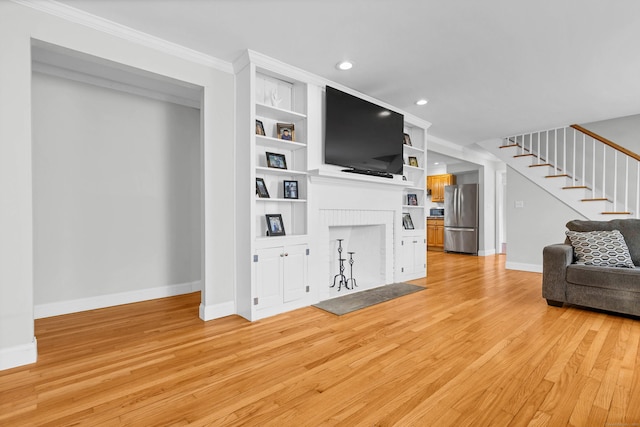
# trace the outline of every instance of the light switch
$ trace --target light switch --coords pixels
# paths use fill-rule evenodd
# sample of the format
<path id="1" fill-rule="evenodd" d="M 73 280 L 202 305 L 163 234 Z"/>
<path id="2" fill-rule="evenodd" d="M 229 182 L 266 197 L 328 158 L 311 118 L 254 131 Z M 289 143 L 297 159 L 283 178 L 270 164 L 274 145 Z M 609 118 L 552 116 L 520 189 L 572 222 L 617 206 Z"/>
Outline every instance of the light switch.
<path id="1" fill-rule="evenodd" d="M 524 206 L 524 201 L 515 201 L 515 208 L 523 208 Z"/>

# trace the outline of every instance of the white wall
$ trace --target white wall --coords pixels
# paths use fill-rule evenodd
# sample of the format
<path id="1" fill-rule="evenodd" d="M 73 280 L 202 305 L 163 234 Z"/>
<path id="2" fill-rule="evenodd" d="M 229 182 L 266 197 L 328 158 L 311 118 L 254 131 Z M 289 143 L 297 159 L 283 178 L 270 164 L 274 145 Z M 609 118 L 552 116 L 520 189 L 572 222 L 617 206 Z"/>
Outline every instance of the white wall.
<path id="1" fill-rule="evenodd" d="M 199 282 L 201 277 L 200 177 L 200 110 L 38 73 L 34 73 L 32 82 L 34 227 L 34 293 L 36 306 L 49 305 L 37 317 L 64 313 L 50 304 L 139 290 L 165 288 L 164 294 L 176 293 L 171 287 Z"/>
<path id="2" fill-rule="evenodd" d="M 640 153 L 640 114 L 583 124 L 581 126 L 623 147 L 636 153 Z"/>
<path id="3" fill-rule="evenodd" d="M 87 21 L 72 14 L 49 14 L 32 8 L 43 7 L 54 9 L 63 7 L 54 3 L 29 3 L 31 7 L 12 2 L 0 1 L 0 62 L 3 66 L 0 75 L 0 206 L 0 325 L 0 370 L 33 362 L 37 356 L 37 345 L 34 332 L 34 273 L 32 160 L 31 115 L 31 44 L 34 39 L 120 64 L 192 84 L 203 89 L 200 154 L 202 175 L 201 199 L 205 205 L 202 213 L 201 276 L 204 282 L 200 315 L 205 320 L 234 313 L 234 240 L 235 219 L 233 209 L 234 192 L 232 185 L 218 185 L 234 175 L 234 114 L 234 78 L 230 64 L 224 66 L 211 58 L 138 34 L 122 33 L 100 20 Z"/>
<path id="4" fill-rule="evenodd" d="M 542 272 L 542 250 L 546 245 L 564 242 L 565 237 L 566 223 L 574 219 L 586 219 L 510 167 L 507 167 L 507 188 L 506 207 L 507 229 L 507 259 L 506 266 L 511 269 Z M 516 203 L 523 206 L 516 208 Z"/>

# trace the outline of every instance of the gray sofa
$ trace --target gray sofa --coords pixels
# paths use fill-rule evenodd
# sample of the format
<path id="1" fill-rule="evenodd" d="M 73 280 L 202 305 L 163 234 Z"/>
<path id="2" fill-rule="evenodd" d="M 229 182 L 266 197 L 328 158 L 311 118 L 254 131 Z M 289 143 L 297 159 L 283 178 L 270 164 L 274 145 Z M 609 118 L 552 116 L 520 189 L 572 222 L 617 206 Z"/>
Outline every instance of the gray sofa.
<path id="1" fill-rule="evenodd" d="M 607 267 L 575 264 L 574 250 L 568 239 L 564 243 L 547 246 L 543 251 L 543 272 L 542 295 L 551 306 L 561 306 L 565 303 L 633 315 L 640 316 L 640 219 L 617 219 L 609 221 L 585 221 L 577 220 L 571 221 L 566 225 L 568 230 L 582 232 L 602 230 L 619 230 L 624 238 L 635 268 Z"/>

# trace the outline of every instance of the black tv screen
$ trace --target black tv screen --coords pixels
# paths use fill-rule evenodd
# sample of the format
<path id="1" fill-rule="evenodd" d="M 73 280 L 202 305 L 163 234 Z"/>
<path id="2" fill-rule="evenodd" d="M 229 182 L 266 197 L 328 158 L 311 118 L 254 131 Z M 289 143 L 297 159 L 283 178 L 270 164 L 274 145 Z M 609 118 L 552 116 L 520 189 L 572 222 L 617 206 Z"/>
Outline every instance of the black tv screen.
<path id="1" fill-rule="evenodd" d="M 402 174 L 403 166 L 403 136 L 404 116 L 398 113 L 331 87 L 327 86 L 326 91 L 325 140 L 325 163 L 361 170 L 393 174 Z"/>

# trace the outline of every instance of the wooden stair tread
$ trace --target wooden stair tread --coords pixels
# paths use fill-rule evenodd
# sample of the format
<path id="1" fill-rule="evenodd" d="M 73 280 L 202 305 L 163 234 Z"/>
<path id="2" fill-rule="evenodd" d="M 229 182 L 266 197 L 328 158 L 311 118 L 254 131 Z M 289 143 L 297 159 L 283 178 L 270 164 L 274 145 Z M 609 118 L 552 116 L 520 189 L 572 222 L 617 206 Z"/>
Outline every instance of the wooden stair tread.
<path id="1" fill-rule="evenodd" d="M 531 157 L 529 156 L 537 157 L 537 155 L 531 153 L 527 153 L 527 154 L 514 155 L 513 157 L 515 158 L 526 157 Z"/>
<path id="2" fill-rule="evenodd" d="M 567 187 L 562 187 L 562 189 L 586 189 L 590 190 L 589 187 L 585 186 L 565 186 Z"/>
<path id="3" fill-rule="evenodd" d="M 547 178 L 557 178 L 562 177 L 569 178 L 571 177 L 567 174 L 559 174 L 557 175 L 548 175 L 544 177 Z"/>
<path id="4" fill-rule="evenodd" d="M 548 163 L 542 163 L 540 164 L 536 164 L 528 166 L 531 167 L 539 167 L 543 166 L 552 167 L 552 165 Z"/>
<path id="5" fill-rule="evenodd" d="M 609 199 L 605 198 L 585 198 L 587 199 L 582 199 L 580 200 L 584 202 L 595 201 L 609 201 Z"/>
<path id="6" fill-rule="evenodd" d="M 518 144 L 513 144 L 509 145 L 505 145 L 498 147 L 502 149 L 503 148 L 509 148 L 516 147 L 520 147 L 520 145 Z"/>
<path id="7" fill-rule="evenodd" d="M 631 212 L 601 212 L 601 214 L 606 215 L 631 215 Z"/>

